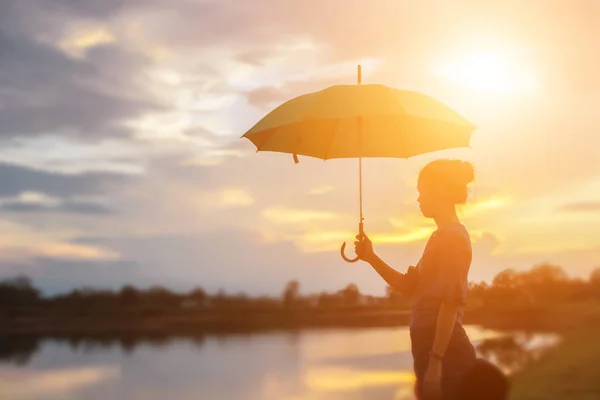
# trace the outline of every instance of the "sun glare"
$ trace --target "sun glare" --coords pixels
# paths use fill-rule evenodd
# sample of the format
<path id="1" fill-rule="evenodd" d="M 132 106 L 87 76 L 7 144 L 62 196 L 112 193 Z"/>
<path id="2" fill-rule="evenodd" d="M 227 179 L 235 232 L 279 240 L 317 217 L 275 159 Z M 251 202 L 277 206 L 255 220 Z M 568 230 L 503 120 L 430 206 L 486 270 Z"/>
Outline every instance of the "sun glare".
<path id="1" fill-rule="evenodd" d="M 505 52 L 498 50 L 488 50 L 484 51 L 478 51 L 462 54 L 440 63 L 433 71 L 435 75 L 447 81 L 477 92 L 503 94 L 518 94 L 534 92 L 537 86 L 537 80 L 529 65 L 525 61 L 518 59 L 517 55 L 510 52 Z"/>

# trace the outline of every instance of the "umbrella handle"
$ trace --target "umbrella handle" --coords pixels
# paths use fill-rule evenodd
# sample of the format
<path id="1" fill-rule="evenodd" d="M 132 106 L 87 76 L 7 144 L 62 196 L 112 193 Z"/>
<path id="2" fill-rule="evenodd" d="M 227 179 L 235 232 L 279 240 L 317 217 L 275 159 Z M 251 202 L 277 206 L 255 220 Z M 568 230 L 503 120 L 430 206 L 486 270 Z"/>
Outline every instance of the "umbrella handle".
<path id="1" fill-rule="evenodd" d="M 346 262 L 353 263 L 358 261 L 359 259 L 358 255 L 356 258 L 352 259 L 349 258 L 345 256 L 344 252 L 346 245 L 346 243 L 344 242 L 341 247 L 341 256 Z"/>
<path id="2" fill-rule="evenodd" d="M 351 259 L 345 256 L 344 252 L 346 245 L 346 243 L 344 242 L 341 247 L 340 254 L 341 252 L 341 257 L 347 262 L 352 263 L 356 262 L 360 259 L 358 256 L 353 259 Z M 363 224 L 361 221 L 359 224 L 359 235 L 361 235 L 364 233 L 363 228 Z"/>

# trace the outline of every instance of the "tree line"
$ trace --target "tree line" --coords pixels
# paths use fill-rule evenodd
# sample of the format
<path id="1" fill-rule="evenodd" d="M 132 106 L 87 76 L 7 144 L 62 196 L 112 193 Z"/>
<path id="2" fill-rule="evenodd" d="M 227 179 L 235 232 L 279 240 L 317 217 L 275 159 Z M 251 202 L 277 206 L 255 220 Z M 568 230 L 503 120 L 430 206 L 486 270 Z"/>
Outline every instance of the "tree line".
<path id="1" fill-rule="evenodd" d="M 303 294 L 299 281 L 293 280 L 287 283 L 279 296 L 266 296 L 252 297 L 243 293 L 231 294 L 221 290 L 212 294 L 199 287 L 186 292 L 176 292 L 161 286 L 142 289 L 127 285 L 118 290 L 79 288 L 66 293 L 45 297 L 27 276 L 18 276 L 0 281 L 0 316 L 7 317 L 31 314 L 57 313 L 83 315 L 126 313 L 137 313 L 158 314 L 175 310 L 211 311 L 218 310 L 260 310 L 351 307 L 406 309 L 410 308 L 410 301 L 397 291 L 389 287 L 383 296 L 368 295 L 361 293 L 357 285 L 352 283 L 339 291 L 313 294 Z M 510 309 L 544 305 L 561 302 L 565 303 L 600 299 L 600 268 L 595 269 L 587 278 L 571 278 L 561 267 L 551 264 L 539 264 L 526 271 L 507 269 L 497 274 L 490 283 L 470 283 L 467 304 L 468 308 Z"/>

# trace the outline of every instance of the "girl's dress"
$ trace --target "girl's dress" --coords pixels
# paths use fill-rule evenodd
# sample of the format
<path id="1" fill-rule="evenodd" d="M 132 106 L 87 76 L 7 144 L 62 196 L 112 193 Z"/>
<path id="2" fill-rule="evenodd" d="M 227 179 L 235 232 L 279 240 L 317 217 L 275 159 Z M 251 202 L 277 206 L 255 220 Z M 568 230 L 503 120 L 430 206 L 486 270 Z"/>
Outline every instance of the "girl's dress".
<path id="1" fill-rule="evenodd" d="M 458 223 L 434 231 L 414 272 L 415 278 L 412 288 L 405 288 L 412 296 L 412 313 L 410 327 L 411 343 L 415 374 L 417 379 L 417 390 L 426 372 L 435 335 L 438 313 L 442 302 L 453 302 L 460 305 L 453 332 L 442 362 L 442 391 L 444 400 L 454 399 L 453 395 L 460 380 L 473 366 L 476 360 L 476 351 L 462 326 L 463 308 L 465 302 L 468 285 L 468 274 L 472 258 L 472 251 L 470 237 L 465 227 Z"/>

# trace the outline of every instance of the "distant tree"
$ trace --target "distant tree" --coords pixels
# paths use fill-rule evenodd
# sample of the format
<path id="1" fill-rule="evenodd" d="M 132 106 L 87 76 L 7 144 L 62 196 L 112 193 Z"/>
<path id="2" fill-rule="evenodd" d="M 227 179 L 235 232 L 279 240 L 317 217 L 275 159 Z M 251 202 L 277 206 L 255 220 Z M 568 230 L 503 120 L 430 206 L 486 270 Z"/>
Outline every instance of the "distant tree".
<path id="1" fill-rule="evenodd" d="M 227 300 L 227 295 L 224 289 L 219 289 L 215 295 L 209 297 L 210 304 L 215 307 L 221 307 L 225 305 Z"/>
<path id="2" fill-rule="evenodd" d="M 532 294 L 535 300 L 543 303 L 561 301 L 566 300 L 568 277 L 565 271 L 561 267 L 551 264 L 546 263 L 536 265 L 530 270 L 522 273 L 520 279 L 525 289 Z"/>
<path id="3" fill-rule="evenodd" d="M 256 308 L 261 309 L 275 309 L 279 307 L 281 303 L 280 299 L 267 296 L 260 296 L 260 297 L 252 299 L 252 303 Z"/>
<path id="4" fill-rule="evenodd" d="M 589 280 L 591 284 L 600 288 L 600 267 L 597 267 L 590 273 Z"/>
<path id="5" fill-rule="evenodd" d="M 367 304 L 370 305 L 374 305 L 378 303 L 378 298 L 372 295 L 366 295 L 365 298 Z"/>
<path id="6" fill-rule="evenodd" d="M 123 306 L 128 307 L 134 306 L 138 304 L 140 300 L 140 294 L 138 290 L 130 285 L 125 285 L 120 291 L 118 295 L 119 299 L 119 303 Z"/>
<path id="7" fill-rule="evenodd" d="M 189 299 L 194 301 L 198 303 L 199 304 L 204 304 L 208 297 L 206 292 L 201 288 L 194 288 L 188 295 Z"/>
<path id="8" fill-rule="evenodd" d="M 547 263 L 535 265 L 531 270 L 520 273 L 520 279 L 523 285 L 541 285 L 566 281 L 568 277 L 565 271 L 559 266 Z"/>
<path id="9" fill-rule="evenodd" d="M 0 307 L 7 309 L 8 308 L 14 308 L 24 306 L 30 306 L 39 302 L 40 298 L 39 290 L 33 286 L 31 281 L 28 277 L 21 275 L 12 278 L 6 279 L 0 282 Z"/>
<path id="10" fill-rule="evenodd" d="M 300 284 L 296 279 L 287 283 L 283 293 L 283 303 L 286 308 L 293 305 L 299 300 L 300 294 Z"/>
<path id="11" fill-rule="evenodd" d="M 515 270 L 511 269 L 506 269 L 497 274 L 494 278 L 492 282 L 492 286 L 497 288 L 506 289 L 513 289 L 515 288 L 520 284 L 518 274 Z"/>
<path id="12" fill-rule="evenodd" d="M 406 304 L 408 300 L 399 290 L 388 285 L 387 287 L 386 285 L 386 297 L 389 303 L 396 305 L 405 304 Z"/>
<path id="13" fill-rule="evenodd" d="M 589 278 L 590 290 L 592 294 L 596 297 L 600 297 L 600 267 L 596 267 L 590 274 Z"/>
<path id="14" fill-rule="evenodd" d="M 228 297 L 228 304 L 232 306 L 241 307 L 241 306 L 245 307 L 249 305 L 250 301 L 249 297 L 246 293 L 242 292 L 239 292 L 234 295 Z"/>
<path id="15" fill-rule="evenodd" d="M 340 291 L 339 293 L 343 299 L 344 303 L 347 305 L 355 305 L 359 303 L 360 299 L 360 292 L 356 284 L 349 284 L 346 288 Z"/>
<path id="16" fill-rule="evenodd" d="M 154 286 L 149 289 L 145 294 L 150 304 L 154 306 L 167 307 L 174 307 L 179 305 L 180 301 L 180 296 L 172 292 L 166 288 L 161 286 Z"/>
<path id="17" fill-rule="evenodd" d="M 344 303 L 344 299 L 340 293 L 330 293 L 322 292 L 318 297 L 318 305 L 321 306 L 327 307 L 338 306 Z"/>
<path id="18" fill-rule="evenodd" d="M 568 301 L 586 301 L 591 298 L 596 297 L 600 290 L 594 288 L 593 284 L 589 280 L 585 280 L 580 278 L 575 278 L 577 279 L 572 279 L 563 284 L 564 288 L 565 296 Z"/>

